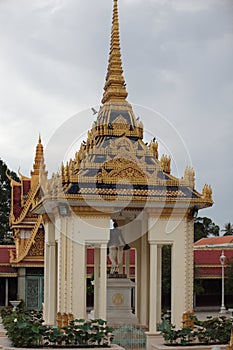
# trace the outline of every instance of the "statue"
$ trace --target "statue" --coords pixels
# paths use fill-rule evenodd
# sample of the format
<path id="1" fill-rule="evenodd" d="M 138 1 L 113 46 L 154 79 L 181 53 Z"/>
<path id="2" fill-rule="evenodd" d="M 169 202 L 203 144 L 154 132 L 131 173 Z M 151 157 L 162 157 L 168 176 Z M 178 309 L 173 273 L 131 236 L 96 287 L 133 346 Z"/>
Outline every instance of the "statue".
<path id="1" fill-rule="evenodd" d="M 108 243 L 109 252 L 109 256 L 111 263 L 111 267 L 110 274 L 118 273 L 119 271 L 119 266 L 122 265 L 123 250 L 131 248 L 125 243 L 125 242 L 124 238 L 120 229 L 118 229 L 118 225 L 115 221 L 114 224 L 114 228 L 110 230 L 110 239 Z"/>

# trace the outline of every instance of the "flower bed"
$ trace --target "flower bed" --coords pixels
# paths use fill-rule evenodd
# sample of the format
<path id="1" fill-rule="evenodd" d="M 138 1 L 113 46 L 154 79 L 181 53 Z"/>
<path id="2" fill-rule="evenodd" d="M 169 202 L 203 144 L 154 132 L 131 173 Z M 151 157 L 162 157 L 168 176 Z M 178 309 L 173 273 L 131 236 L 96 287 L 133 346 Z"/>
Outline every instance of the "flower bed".
<path id="1" fill-rule="evenodd" d="M 92 320 L 77 319 L 73 321 L 67 326 L 60 329 L 42 324 L 43 322 L 41 312 L 25 310 L 18 310 L 13 312 L 12 310 L 2 310 L 1 314 L 3 319 L 3 324 L 7 331 L 7 335 L 15 347 L 85 347 L 106 347 L 110 346 L 110 342 L 113 338 L 112 333 L 113 329 L 107 326 L 105 321 L 100 319 Z"/>
<path id="2" fill-rule="evenodd" d="M 203 344 L 207 345 L 226 344 L 230 341 L 230 338 L 232 326 L 232 319 L 228 318 L 224 316 L 219 317 L 209 317 L 204 321 L 199 321 L 196 317 L 190 316 L 194 318 L 194 329 L 189 328 L 185 328 L 177 330 L 175 328 L 171 323 L 165 321 L 160 329 L 164 339 L 166 345 L 171 346 L 190 346 Z"/>

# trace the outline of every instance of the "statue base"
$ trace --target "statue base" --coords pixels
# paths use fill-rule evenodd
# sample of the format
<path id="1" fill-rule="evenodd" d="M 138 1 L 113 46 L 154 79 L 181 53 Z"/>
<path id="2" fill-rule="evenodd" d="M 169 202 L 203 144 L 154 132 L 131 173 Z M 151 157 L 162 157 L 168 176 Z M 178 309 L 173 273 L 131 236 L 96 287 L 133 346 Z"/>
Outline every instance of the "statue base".
<path id="1" fill-rule="evenodd" d="M 120 274 L 109 274 L 107 281 L 107 319 L 108 323 L 115 325 L 130 324 L 138 324 L 138 319 L 132 311 L 131 302 L 131 292 L 135 285 L 135 283 L 128 279 L 126 275 Z"/>

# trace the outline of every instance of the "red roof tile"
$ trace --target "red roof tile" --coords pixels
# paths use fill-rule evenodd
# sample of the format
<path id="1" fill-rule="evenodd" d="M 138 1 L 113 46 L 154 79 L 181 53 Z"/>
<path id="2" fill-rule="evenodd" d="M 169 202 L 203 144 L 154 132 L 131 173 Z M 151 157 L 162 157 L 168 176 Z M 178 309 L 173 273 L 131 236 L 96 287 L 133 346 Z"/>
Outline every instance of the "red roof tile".
<path id="1" fill-rule="evenodd" d="M 220 236 L 216 237 L 203 238 L 194 243 L 194 247 L 201 246 L 212 245 L 233 244 L 233 236 Z"/>

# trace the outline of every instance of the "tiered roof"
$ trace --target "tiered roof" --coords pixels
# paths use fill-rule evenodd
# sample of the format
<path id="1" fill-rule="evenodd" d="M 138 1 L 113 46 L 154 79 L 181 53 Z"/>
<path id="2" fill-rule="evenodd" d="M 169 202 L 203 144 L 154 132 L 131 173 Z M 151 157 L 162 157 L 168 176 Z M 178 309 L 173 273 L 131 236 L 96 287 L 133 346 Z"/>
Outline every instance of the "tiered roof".
<path id="1" fill-rule="evenodd" d="M 124 206 L 125 202 L 129 202 L 129 206 L 145 206 L 145 202 L 151 207 L 157 202 L 172 206 L 179 202 L 184 206 L 199 209 L 213 205 L 211 186 L 205 185 L 201 194 L 194 189 L 194 169 L 187 167 L 183 177 L 179 179 L 171 175 L 170 166 L 171 158 L 164 155 L 159 159 L 158 150 L 158 144 L 154 137 L 148 146 L 143 140 L 143 124 L 134 114 L 132 107 L 126 99 L 128 94 L 123 73 L 121 57 L 117 0 L 114 0 L 111 41 L 107 73 L 102 103 L 96 119 L 88 133 L 86 141 L 82 143 L 74 159 L 62 166 L 60 174 L 54 174 L 44 187 L 44 194 L 43 203 L 53 200 L 61 200 L 65 198 L 72 205 L 87 205 L 87 201 L 95 202 L 99 205 L 107 205 Z M 37 203 L 37 212 L 42 213 L 41 203 Z"/>

